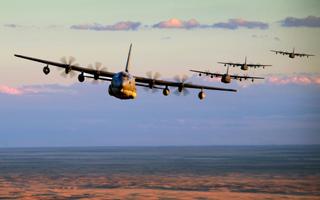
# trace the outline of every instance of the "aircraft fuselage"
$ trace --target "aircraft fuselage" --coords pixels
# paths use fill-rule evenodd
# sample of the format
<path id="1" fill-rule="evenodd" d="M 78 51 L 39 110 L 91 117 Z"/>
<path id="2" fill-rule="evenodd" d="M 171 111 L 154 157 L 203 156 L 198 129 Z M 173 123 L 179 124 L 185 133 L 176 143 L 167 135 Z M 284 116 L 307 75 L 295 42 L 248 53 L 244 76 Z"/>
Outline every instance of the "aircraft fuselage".
<path id="1" fill-rule="evenodd" d="M 248 68 L 247 64 L 245 64 L 241 66 L 241 70 L 248 70 Z"/>
<path id="2" fill-rule="evenodd" d="M 137 94 L 135 81 L 134 77 L 127 72 L 123 72 L 125 71 L 117 73 L 112 77 L 111 85 L 110 83 L 108 91 L 110 95 L 120 99 L 132 99 L 136 98 Z"/>
<path id="3" fill-rule="evenodd" d="M 224 74 L 221 78 L 221 82 L 226 83 L 230 83 L 231 82 L 231 78 L 230 75 L 226 74 Z"/>
<path id="4" fill-rule="evenodd" d="M 289 58 L 295 58 L 295 54 L 294 53 L 290 53 L 289 56 Z"/>

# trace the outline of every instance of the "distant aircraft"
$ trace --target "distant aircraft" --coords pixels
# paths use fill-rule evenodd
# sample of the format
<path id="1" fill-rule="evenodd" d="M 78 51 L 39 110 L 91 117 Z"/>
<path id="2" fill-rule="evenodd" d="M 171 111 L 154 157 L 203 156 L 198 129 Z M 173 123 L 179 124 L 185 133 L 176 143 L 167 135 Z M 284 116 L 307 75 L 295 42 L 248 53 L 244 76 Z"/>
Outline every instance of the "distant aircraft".
<path id="1" fill-rule="evenodd" d="M 43 69 L 44 74 L 49 74 L 50 70 L 49 65 L 64 68 L 64 74 L 72 76 L 75 72 L 73 71 L 81 72 L 78 76 L 79 82 L 84 82 L 86 77 L 95 80 L 111 81 L 108 90 L 109 95 L 121 99 L 134 99 L 137 95 L 136 86 L 146 87 L 152 89 L 163 89 L 163 95 L 167 96 L 171 93 L 169 87 L 173 87 L 177 88 L 176 94 L 187 94 L 187 88 L 198 89 L 201 91 L 198 94 L 199 99 L 204 99 L 206 95 L 203 90 L 214 90 L 235 92 L 238 90 L 224 88 L 207 86 L 201 85 L 197 85 L 190 83 L 186 83 L 187 76 L 181 78 L 175 77 L 176 81 L 171 81 L 161 80 L 157 78 L 158 74 L 148 78 L 144 77 L 134 76 L 129 73 L 129 69 L 131 52 L 132 45 L 131 43 L 129 50 L 125 70 L 117 73 L 111 72 L 106 71 L 99 68 L 99 64 L 95 69 L 93 68 L 89 68 L 81 67 L 74 63 L 75 59 L 71 56 L 68 61 L 65 57 L 61 59 L 61 63 L 29 57 L 21 55 L 14 55 L 17 57 L 29 60 L 46 64 L 46 65 Z"/>
<path id="2" fill-rule="evenodd" d="M 289 55 L 289 58 L 293 58 L 292 59 L 296 57 L 294 56 L 302 57 L 306 57 L 308 58 L 310 56 L 314 56 L 316 55 L 309 54 L 299 53 L 295 53 L 295 50 L 294 47 L 292 52 L 280 51 L 274 50 L 270 50 L 271 52 L 275 52 L 277 55 L 278 53 L 284 55 Z"/>
<path id="3" fill-rule="evenodd" d="M 236 66 L 241 67 L 241 70 L 248 70 L 249 67 L 255 68 L 259 68 L 260 67 L 264 68 L 268 66 L 273 66 L 271 65 L 254 64 L 247 64 L 247 57 L 245 57 L 245 62 L 243 63 L 233 63 L 229 62 L 231 63 L 225 62 L 217 62 L 220 64 L 224 64 L 224 66 L 231 66 L 235 67 Z"/>
<path id="4" fill-rule="evenodd" d="M 204 71 L 192 70 L 189 71 L 193 72 L 198 73 L 200 77 L 201 75 L 210 76 L 212 78 L 217 77 L 221 77 L 221 82 L 226 83 L 226 84 L 231 83 L 231 81 L 232 79 L 242 81 L 244 78 L 244 80 L 251 79 L 253 83 L 255 79 L 265 79 L 262 77 L 255 77 L 244 75 L 245 76 L 234 75 L 230 75 L 229 72 L 229 65 L 225 74 L 216 73 L 212 73 L 208 71 Z"/>

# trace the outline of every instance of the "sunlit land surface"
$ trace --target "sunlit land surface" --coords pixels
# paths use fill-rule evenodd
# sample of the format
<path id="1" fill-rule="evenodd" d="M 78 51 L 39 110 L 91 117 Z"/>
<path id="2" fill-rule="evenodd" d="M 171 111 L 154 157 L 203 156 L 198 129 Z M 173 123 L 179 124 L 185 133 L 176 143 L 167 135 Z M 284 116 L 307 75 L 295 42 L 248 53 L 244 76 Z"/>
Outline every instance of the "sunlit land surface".
<path id="1" fill-rule="evenodd" d="M 250 147 L 242 146 L 217 146 L 215 147 L 94 147 L 72 148 L 16 148 L 0 149 L 0 199 L 320 199 L 320 146 L 254 146 Z"/>

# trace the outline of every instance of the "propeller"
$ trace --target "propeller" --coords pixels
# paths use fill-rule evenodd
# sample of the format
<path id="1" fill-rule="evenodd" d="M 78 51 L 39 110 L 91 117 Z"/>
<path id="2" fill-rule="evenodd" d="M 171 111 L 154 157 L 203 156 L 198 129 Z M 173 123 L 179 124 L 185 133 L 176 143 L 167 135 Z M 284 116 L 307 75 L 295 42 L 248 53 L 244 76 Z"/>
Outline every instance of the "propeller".
<path id="1" fill-rule="evenodd" d="M 191 92 L 186 88 L 184 86 L 185 83 L 191 84 L 191 82 L 185 82 L 187 81 L 189 77 L 186 75 L 181 75 L 183 76 L 176 75 L 174 78 L 175 81 L 181 84 L 179 86 L 174 92 L 174 94 L 178 96 L 180 96 L 182 94 L 185 96 L 189 94 Z"/>
<path id="2" fill-rule="evenodd" d="M 161 76 L 162 75 L 158 72 L 153 73 L 152 71 L 148 71 L 146 74 L 146 75 L 149 79 L 153 79 L 152 80 L 149 84 L 149 88 L 145 87 L 143 88 L 147 91 L 149 91 L 151 89 L 153 93 L 157 92 L 158 90 L 155 88 L 154 87 L 155 84 L 154 83 L 155 80 L 160 78 Z"/>
<path id="3" fill-rule="evenodd" d="M 67 65 L 67 67 L 63 69 L 64 68 L 56 68 L 59 70 L 65 70 L 61 73 L 61 77 L 62 76 L 66 78 L 69 77 L 71 78 L 75 76 L 77 74 L 73 71 L 72 70 L 72 66 L 78 66 L 78 63 L 74 64 L 76 60 L 73 56 L 69 56 L 68 58 L 64 56 L 60 60 L 63 64 Z"/>
<path id="4" fill-rule="evenodd" d="M 96 63 L 93 65 L 91 64 L 86 67 L 94 71 L 93 76 L 95 77 L 92 79 L 92 83 L 97 84 L 103 81 L 99 79 L 99 77 L 102 71 L 108 71 L 107 67 L 103 66 L 102 63 L 98 62 L 94 62 Z"/>
<path id="5" fill-rule="evenodd" d="M 162 75 L 158 72 L 153 73 L 152 71 L 148 71 L 146 74 L 148 78 L 153 79 L 159 79 L 161 76 Z"/>

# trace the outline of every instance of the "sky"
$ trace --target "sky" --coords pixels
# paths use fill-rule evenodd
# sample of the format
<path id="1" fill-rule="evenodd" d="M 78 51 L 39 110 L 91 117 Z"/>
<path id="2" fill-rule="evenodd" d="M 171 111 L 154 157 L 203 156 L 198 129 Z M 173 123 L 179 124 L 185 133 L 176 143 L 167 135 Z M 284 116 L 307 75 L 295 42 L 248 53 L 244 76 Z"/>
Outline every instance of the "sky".
<path id="1" fill-rule="evenodd" d="M 133 1 L 125 0 L 71 0 L 67 1 L 31 0 L 23 2 L 16 0 L 1 0 L 0 8 L 0 147 L 77 146 L 136 146 L 181 145 L 268 145 L 291 144 L 320 144 L 320 108 L 319 104 L 320 80 L 320 1 L 316 0 L 246 0 L 240 1 L 206 0 L 200 1 L 164 0 L 160 1 L 140 0 Z M 111 71 L 116 72 L 124 70 L 129 43 L 133 43 L 132 59 L 130 73 L 144 77 L 147 71 L 160 72 L 162 79 L 169 79 L 177 75 L 187 74 L 192 82 L 221 87 L 234 88 L 238 90 L 236 94 L 216 91 L 206 91 L 207 97 L 203 102 L 197 98 L 198 91 L 193 91 L 187 97 L 171 95 L 165 98 L 160 92 L 154 94 L 139 88 L 138 99 L 130 101 L 122 101 L 107 94 L 108 83 L 93 84 L 90 82 L 78 83 L 76 78 L 68 79 L 60 76 L 60 71 L 51 68 L 51 72 L 47 77 L 42 73 L 42 64 L 15 58 L 14 53 L 56 61 L 63 56 L 74 56 L 82 67 L 100 61 Z M 250 63 L 272 64 L 268 69 L 252 69 L 246 72 L 232 67 L 230 73 L 267 77 L 263 81 L 234 83 L 226 85 L 215 79 L 199 78 L 188 71 L 192 69 L 207 70 L 224 73 L 227 69 L 216 62 L 243 62 L 246 56 Z M 293 59 L 271 53 L 271 49 L 290 51 L 294 48 L 298 52 L 315 54 L 315 57 Z"/>

